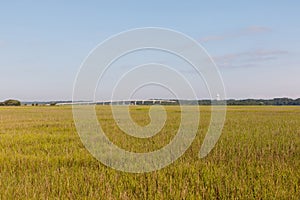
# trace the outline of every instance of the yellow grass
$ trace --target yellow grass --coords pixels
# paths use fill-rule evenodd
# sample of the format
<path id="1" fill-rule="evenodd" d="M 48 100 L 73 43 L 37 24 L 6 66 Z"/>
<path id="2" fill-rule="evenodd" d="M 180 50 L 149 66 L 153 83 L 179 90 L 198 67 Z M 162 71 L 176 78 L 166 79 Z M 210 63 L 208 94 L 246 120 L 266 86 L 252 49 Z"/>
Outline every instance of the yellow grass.
<path id="1" fill-rule="evenodd" d="M 208 127 L 210 116 L 209 107 L 201 107 L 201 121 L 197 137 L 192 145 L 182 157 L 169 166 L 161 170 L 143 174 L 133 174 L 116 171 L 105 166 L 91 156 L 81 142 L 74 126 L 71 107 L 64 106 L 60 107 L 0 107 L 0 199 L 43 199 L 47 198 L 94 199 L 300 199 L 300 107 L 265 107 L 245 106 L 229 107 L 226 121 L 222 135 L 213 151 L 204 159 L 198 159 L 199 150 Z M 99 121 L 109 137 L 114 143 L 127 150 L 138 152 L 148 152 L 162 147 L 171 141 L 179 125 L 180 109 L 176 106 L 167 106 L 168 120 L 164 129 L 157 135 L 149 139 L 139 139 L 128 136 L 121 132 L 112 118 L 109 106 L 97 106 Z M 130 113 L 137 123 L 144 125 L 150 122 L 147 106 L 133 106 Z"/>

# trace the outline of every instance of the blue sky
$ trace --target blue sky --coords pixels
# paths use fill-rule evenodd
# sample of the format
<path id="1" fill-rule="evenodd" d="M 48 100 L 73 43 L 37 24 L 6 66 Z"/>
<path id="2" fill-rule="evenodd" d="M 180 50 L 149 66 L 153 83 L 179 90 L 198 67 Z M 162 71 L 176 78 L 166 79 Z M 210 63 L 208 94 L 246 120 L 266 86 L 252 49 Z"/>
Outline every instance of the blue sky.
<path id="1" fill-rule="evenodd" d="M 188 35 L 196 40 L 205 48 L 215 61 L 219 68 L 223 78 L 228 98 L 264 98 L 283 97 L 300 98 L 300 11 L 299 13 L 300 3 L 296 1 L 193 1 L 186 2 L 166 1 L 7 1 L 0 2 L 0 81 L 0 101 L 10 98 L 24 100 L 68 100 L 72 98 L 73 83 L 82 61 L 95 46 L 110 36 L 129 29 L 143 27 L 160 27 L 173 29 Z M 155 92 L 151 95 L 155 96 Z"/>

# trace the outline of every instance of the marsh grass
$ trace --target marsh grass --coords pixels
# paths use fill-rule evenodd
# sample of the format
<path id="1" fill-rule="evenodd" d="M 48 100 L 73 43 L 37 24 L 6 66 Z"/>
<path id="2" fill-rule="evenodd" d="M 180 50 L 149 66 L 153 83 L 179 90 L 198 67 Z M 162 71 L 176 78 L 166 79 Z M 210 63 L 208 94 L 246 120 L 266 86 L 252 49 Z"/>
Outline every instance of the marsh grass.
<path id="1" fill-rule="evenodd" d="M 0 199 L 50 199 L 54 198 L 85 199 L 300 199 L 300 107 L 264 107 L 246 106 L 228 107 L 227 117 L 222 136 L 213 150 L 205 159 L 198 159 L 198 153 L 209 124 L 210 116 L 209 107 L 201 107 L 201 119 L 197 137 L 191 146 L 182 157 L 169 166 L 161 170 L 143 174 L 133 174 L 116 171 L 105 166 L 91 156 L 81 143 L 73 122 L 71 107 L 64 106 L 60 107 L 0 107 Z M 180 108 L 175 106 L 167 106 L 168 119 L 166 125 L 161 132 L 148 140 L 135 138 L 125 135 L 117 126 L 113 119 L 109 106 L 98 106 L 97 111 L 100 123 L 110 139 L 116 144 L 125 149 L 138 152 L 152 151 L 165 145 L 173 139 L 180 122 Z M 151 122 L 148 113 L 149 107 L 132 106 L 131 111 L 131 116 L 139 125 L 146 125 Z"/>

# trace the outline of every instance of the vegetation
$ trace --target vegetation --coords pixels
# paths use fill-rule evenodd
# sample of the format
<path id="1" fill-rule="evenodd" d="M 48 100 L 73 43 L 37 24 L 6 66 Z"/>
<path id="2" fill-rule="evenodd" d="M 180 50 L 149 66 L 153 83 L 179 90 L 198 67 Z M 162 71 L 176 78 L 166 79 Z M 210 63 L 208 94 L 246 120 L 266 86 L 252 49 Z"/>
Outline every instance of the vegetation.
<path id="1" fill-rule="evenodd" d="M 300 98 L 294 100 L 289 98 L 277 98 L 268 100 L 262 99 L 254 99 L 236 100 L 228 100 L 227 103 L 229 105 L 300 105 Z"/>
<path id="2" fill-rule="evenodd" d="M 54 106 L 58 103 L 55 102 L 52 102 L 48 105 L 53 106 Z"/>
<path id="3" fill-rule="evenodd" d="M 0 102 L 0 106 L 20 106 L 21 104 L 21 102 L 17 100 L 15 100 L 9 99 L 11 100 L 7 100 L 3 102 Z"/>
<path id="4" fill-rule="evenodd" d="M 40 107 L 0 107 L 0 199 L 106 199 L 296 199 L 300 198 L 300 107 L 292 106 L 287 107 L 261 106 L 228 106 L 227 120 L 221 137 L 213 151 L 204 159 L 198 159 L 198 153 L 209 124 L 210 117 L 209 106 L 201 106 L 201 123 L 196 140 L 182 157 L 168 167 L 158 171 L 142 174 L 133 174 L 116 171 L 102 164 L 91 156 L 81 143 L 73 122 L 71 107 L 67 106 Z M 167 106 L 168 118 L 165 126 L 160 133 L 149 139 L 138 139 L 123 134 L 118 128 L 112 117 L 110 106 L 97 106 L 97 113 L 101 124 L 107 135 L 114 143 L 127 150 L 139 152 L 152 151 L 165 145 L 171 141 L 179 125 L 180 119 L 180 108 L 176 106 Z M 149 121 L 148 106 L 132 106 L 131 111 L 132 118 L 141 125 L 146 125 Z"/>
<path id="5" fill-rule="evenodd" d="M 276 106 L 281 105 L 279 106 L 286 105 L 300 105 L 300 98 L 296 99 L 284 98 L 275 98 L 273 99 L 241 99 L 243 100 L 230 99 L 226 101 L 227 105 L 278 105 Z M 210 105 L 212 104 L 211 100 L 201 100 L 195 101 L 191 100 L 182 100 L 181 102 L 186 105 Z M 213 104 L 218 104 L 218 101 L 215 100 L 214 102 L 213 100 Z"/>

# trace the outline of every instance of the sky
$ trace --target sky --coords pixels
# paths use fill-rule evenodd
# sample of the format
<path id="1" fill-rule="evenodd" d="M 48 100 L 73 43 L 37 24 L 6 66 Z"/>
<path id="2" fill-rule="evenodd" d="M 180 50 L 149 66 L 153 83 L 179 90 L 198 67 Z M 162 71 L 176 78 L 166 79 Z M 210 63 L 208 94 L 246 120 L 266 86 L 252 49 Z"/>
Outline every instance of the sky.
<path id="1" fill-rule="evenodd" d="M 248 98 L 270 98 L 281 97 L 300 98 L 300 11 L 300 1 L 261 1 L 257 0 L 249 1 L 195 1 L 180 2 L 172 1 L 31 1 L 0 1 L 0 101 L 11 98 L 26 101 L 71 100 L 74 81 L 83 61 L 96 46 L 111 36 L 130 29 L 146 27 L 158 27 L 171 29 L 186 34 L 201 44 L 216 63 L 218 67 L 223 80 L 227 98 L 243 99 Z M 163 97 L 164 92 L 157 88 L 140 90 L 139 98 L 156 98 Z M 131 60 L 147 57 L 144 61 L 149 61 L 153 58 L 164 61 L 168 58 L 172 62 L 172 57 L 146 52 L 136 54 Z M 120 66 L 133 65 L 125 59 L 122 63 L 113 70 L 111 74 L 119 74 L 122 70 Z M 99 100 L 109 98 L 100 92 L 96 95 Z M 110 78 L 106 78 L 105 85 L 111 85 Z M 196 79 L 191 78 L 192 84 L 197 85 Z M 206 98 L 206 94 L 202 96 L 200 91 L 198 98 Z M 189 71 L 185 76 L 193 76 Z M 202 86 L 196 89 L 202 90 Z"/>

